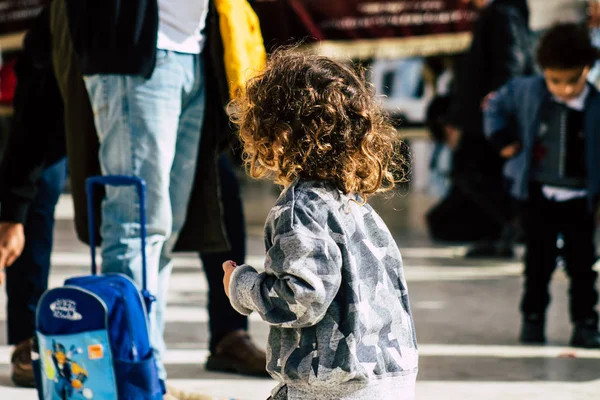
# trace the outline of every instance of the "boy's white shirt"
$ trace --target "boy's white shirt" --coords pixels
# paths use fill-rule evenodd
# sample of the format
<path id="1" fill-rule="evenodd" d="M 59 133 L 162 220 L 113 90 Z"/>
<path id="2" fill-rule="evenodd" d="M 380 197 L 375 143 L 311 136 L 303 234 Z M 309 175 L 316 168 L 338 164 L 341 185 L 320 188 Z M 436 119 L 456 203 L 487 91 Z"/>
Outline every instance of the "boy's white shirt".
<path id="1" fill-rule="evenodd" d="M 588 196 L 587 195 L 587 190 L 583 189 L 579 190 L 567 189 L 548 185 L 544 185 L 542 188 L 542 192 L 547 199 L 557 202 L 563 202 Z M 585 107 L 585 102 L 590 92 L 590 88 L 586 85 L 581 94 L 575 98 L 568 101 L 564 101 L 554 97 L 555 101 L 577 111 L 583 111 Z"/>

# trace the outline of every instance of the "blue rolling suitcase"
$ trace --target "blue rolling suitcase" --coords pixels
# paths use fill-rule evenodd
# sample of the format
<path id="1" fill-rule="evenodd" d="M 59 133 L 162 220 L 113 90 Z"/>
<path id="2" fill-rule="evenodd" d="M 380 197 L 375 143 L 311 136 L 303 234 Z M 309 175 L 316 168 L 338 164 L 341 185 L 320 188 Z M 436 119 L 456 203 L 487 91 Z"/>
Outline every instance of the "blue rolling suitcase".
<path id="1" fill-rule="evenodd" d="M 145 245 L 142 246 L 143 281 L 141 293 L 130 278 L 121 274 L 97 274 L 94 230 L 95 225 L 92 199 L 95 185 L 136 186 L 139 197 L 142 245 L 146 243 L 145 182 L 137 178 L 124 176 L 90 177 L 86 183 L 88 206 L 92 275 L 68 278 L 62 287 L 51 289 L 44 293 L 38 304 L 36 319 L 36 336 L 34 340 L 34 369 L 40 400 L 162 400 L 164 391 L 164 383 L 159 380 L 154 356 L 149 337 L 148 314 L 154 298 L 147 290 Z"/>

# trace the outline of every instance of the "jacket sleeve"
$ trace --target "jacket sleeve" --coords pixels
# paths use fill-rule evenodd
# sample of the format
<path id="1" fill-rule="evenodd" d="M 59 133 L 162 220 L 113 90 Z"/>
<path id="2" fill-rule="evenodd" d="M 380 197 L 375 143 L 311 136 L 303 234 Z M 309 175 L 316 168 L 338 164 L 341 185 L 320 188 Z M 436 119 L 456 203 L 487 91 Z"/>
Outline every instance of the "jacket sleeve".
<path id="1" fill-rule="evenodd" d="M 516 104 L 514 98 L 514 87 L 518 84 L 516 80 L 512 80 L 496 92 L 490 99 L 484 111 L 484 131 L 486 136 L 494 148 L 499 151 L 506 146 L 520 140 L 515 124 L 515 110 Z"/>
<path id="2" fill-rule="evenodd" d="M 17 77 L 17 84 L 13 103 L 14 111 L 11 130 L 0 169 L 0 220 L 24 223 L 28 209 L 36 195 L 39 179 L 45 167 L 65 156 L 64 133 L 62 99 L 56 83 L 51 63 L 49 21 L 48 9 L 45 9 L 36 20 L 35 24 L 26 36 L 23 51 L 17 60 L 15 70 Z"/>
<path id="3" fill-rule="evenodd" d="M 499 88 L 511 79 L 517 77 L 527 74 L 530 63 L 530 54 L 531 50 L 527 31 L 526 24 L 516 12 L 512 10 L 501 10 L 494 14 L 494 18 L 490 18 L 489 35 L 491 41 L 489 45 L 491 57 L 488 64 L 492 68 L 489 72 L 491 75 L 491 87 L 494 91 Z"/>
<path id="4" fill-rule="evenodd" d="M 264 321 L 272 325 L 285 328 L 302 328 L 315 325 L 322 319 L 340 288 L 342 257 L 338 246 L 329 235 L 312 236 L 292 230 L 283 229 L 275 234 L 273 246 L 268 250 L 265 265 L 265 272 L 259 273 L 252 267 L 245 265 L 236 268 L 232 276 L 229 287 L 231 304 L 241 314 L 247 315 L 254 311 L 258 312 Z"/>

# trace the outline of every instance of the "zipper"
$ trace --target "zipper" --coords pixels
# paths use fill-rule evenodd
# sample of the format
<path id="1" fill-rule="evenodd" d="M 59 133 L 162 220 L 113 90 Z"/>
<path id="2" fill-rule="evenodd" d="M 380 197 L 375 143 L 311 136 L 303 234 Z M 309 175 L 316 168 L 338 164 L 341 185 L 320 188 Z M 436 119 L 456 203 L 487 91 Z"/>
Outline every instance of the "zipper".
<path id="1" fill-rule="evenodd" d="M 559 152 L 559 177 L 562 178 L 565 176 L 566 152 L 566 147 L 567 125 L 567 112 L 564 110 L 562 110 L 560 118 L 560 134 L 559 147 L 560 145 Z"/>
<path id="2" fill-rule="evenodd" d="M 123 305 L 126 315 L 127 323 L 129 330 L 130 337 L 131 343 L 131 348 L 130 353 L 131 361 L 137 361 L 138 353 L 137 347 L 135 343 L 133 326 L 131 324 L 131 320 L 129 310 L 126 303 L 125 298 L 121 289 L 121 287 L 113 282 L 109 282 L 109 286 L 113 287 L 120 293 L 119 297 Z"/>

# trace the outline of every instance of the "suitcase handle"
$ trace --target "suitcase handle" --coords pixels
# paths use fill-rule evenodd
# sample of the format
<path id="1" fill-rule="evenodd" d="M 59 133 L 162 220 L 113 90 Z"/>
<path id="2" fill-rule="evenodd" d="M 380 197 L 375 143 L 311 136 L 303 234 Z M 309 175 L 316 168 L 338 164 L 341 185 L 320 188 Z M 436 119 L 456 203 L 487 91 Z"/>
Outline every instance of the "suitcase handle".
<path id="1" fill-rule="evenodd" d="M 97 275 L 96 254 L 96 239 L 95 235 L 96 231 L 96 224 L 94 216 L 94 197 L 95 187 L 100 185 L 117 186 L 135 186 L 138 193 L 140 208 L 140 228 L 142 247 L 142 294 L 146 303 L 148 312 L 150 312 L 151 304 L 155 299 L 147 289 L 147 269 L 146 246 L 146 185 L 144 180 L 133 176 L 111 175 L 107 176 L 101 176 L 91 177 L 86 180 L 86 189 L 88 200 L 88 214 L 89 238 L 92 262 L 92 275 Z"/>

